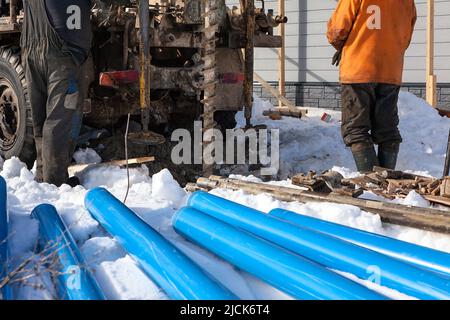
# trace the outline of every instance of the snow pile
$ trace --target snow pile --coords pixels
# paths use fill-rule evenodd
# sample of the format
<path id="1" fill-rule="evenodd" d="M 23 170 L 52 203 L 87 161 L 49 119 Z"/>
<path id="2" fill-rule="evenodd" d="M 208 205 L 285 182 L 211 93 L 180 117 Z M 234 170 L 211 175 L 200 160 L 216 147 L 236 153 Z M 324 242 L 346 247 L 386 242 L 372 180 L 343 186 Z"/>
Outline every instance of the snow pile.
<path id="1" fill-rule="evenodd" d="M 431 204 L 428 200 L 425 199 L 419 194 L 415 191 L 411 191 L 404 199 L 396 199 L 391 202 L 401 204 L 413 206 L 415 207 L 428 208 L 432 205 Z"/>
<path id="2" fill-rule="evenodd" d="M 80 149 L 75 152 L 73 156 L 73 158 L 76 162 L 78 164 L 97 164 L 102 162 L 102 158 L 99 156 L 95 150 L 88 148 L 84 149 Z"/>
<path id="3" fill-rule="evenodd" d="M 399 104 L 400 130 L 404 140 L 401 149 L 398 164 L 400 170 L 413 170 L 424 175 L 429 175 L 439 177 L 442 175 L 445 159 L 448 137 L 450 126 L 450 119 L 445 117 L 441 117 L 435 109 L 430 106 L 427 102 L 409 93 L 400 94 Z"/>
<path id="4" fill-rule="evenodd" d="M 162 199 L 171 201 L 177 208 L 186 196 L 186 193 L 174 179 L 172 175 L 169 170 L 165 169 L 160 172 L 154 175 L 152 181 L 152 196 L 157 199 Z"/>
<path id="5" fill-rule="evenodd" d="M 17 157 L 14 157 L 9 160 L 3 163 L 2 164 L 2 175 L 5 179 L 14 177 L 19 176 L 20 176 L 22 169 L 26 169 L 26 165 L 20 161 Z"/>

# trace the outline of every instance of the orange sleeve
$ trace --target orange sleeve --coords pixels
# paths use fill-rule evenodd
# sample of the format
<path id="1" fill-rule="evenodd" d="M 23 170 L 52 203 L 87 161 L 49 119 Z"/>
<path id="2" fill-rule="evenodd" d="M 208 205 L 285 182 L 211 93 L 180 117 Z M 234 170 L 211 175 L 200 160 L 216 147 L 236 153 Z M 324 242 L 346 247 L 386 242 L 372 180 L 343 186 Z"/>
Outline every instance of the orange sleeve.
<path id="1" fill-rule="evenodd" d="M 327 37 L 330 44 L 334 46 L 336 50 L 341 50 L 344 46 L 347 39 L 350 33 L 359 10 L 361 5 L 362 0 L 340 0 L 331 18 L 328 23 Z"/>
<path id="2" fill-rule="evenodd" d="M 411 26 L 411 33 L 410 38 L 408 43 L 408 47 L 411 42 L 414 31 L 415 26 L 417 19 L 417 10 L 414 1 L 412 1 L 413 10 Z"/>

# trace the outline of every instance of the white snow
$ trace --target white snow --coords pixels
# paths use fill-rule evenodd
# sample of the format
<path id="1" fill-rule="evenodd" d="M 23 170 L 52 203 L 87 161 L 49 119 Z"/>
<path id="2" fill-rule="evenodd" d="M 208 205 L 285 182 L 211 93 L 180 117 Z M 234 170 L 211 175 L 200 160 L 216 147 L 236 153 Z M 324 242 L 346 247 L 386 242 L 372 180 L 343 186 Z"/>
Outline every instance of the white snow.
<path id="1" fill-rule="evenodd" d="M 113 238 L 106 233 L 84 208 L 84 197 L 88 189 L 102 185 L 120 199 L 124 198 L 128 184 L 126 170 L 118 167 L 96 167 L 88 169 L 79 176 L 83 185 L 74 188 L 64 185 L 59 188 L 45 183 L 39 184 L 33 180 L 33 174 L 16 157 L 3 162 L 0 157 L 0 173 L 8 182 L 8 206 L 11 219 L 10 247 L 12 255 L 12 264 L 16 265 L 32 254 L 38 237 L 38 224 L 30 218 L 30 211 L 40 203 L 51 203 L 56 207 L 73 234 L 86 260 L 87 267 L 91 269 L 108 299 L 167 299 L 166 295 L 141 271 L 134 261 Z M 173 178 L 168 170 L 164 170 L 150 177 L 146 166 L 130 170 L 130 187 L 127 204 L 143 219 L 241 298 L 246 299 L 288 299 L 288 296 L 187 241 L 176 234 L 171 225 L 172 216 L 185 202 L 187 194 Z M 347 177 L 356 175 L 352 157 L 341 141 L 339 129 L 339 112 L 325 111 L 333 116 L 329 124 L 319 120 L 325 110 L 311 110 L 308 118 L 302 120 L 285 118 L 280 121 L 270 121 L 262 115 L 262 110 L 271 106 L 257 99 L 254 110 L 254 122 L 267 124 L 270 128 L 281 128 L 281 180 L 272 183 L 291 187 L 290 181 L 286 179 L 294 173 L 312 170 L 320 171 L 332 168 Z M 403 227 L 382 224 L 379 216 L 366 212 L 352 206 L 323 203 L 292 203 L 282 202 L 264 194 L 253 196 L 243 192 L 218 189 L 212 193 L 268 213 L 272 208 L 283 208 L 307 215 L 434 248 L 443 251 L 450 252 L 450 236 Z M 399 169 L 437 176 L 441 175 L 450 120 L 442 118 L 424 102 L 410 94 L 401 93 L 399 105 L 402 131 L 404 141 L 399 160 Z M 49 299 L 55 296 L 47 274 L 43 272 L 36 277 L 29 279 L 27 285 L 15 286 L 15 297 L 19 299 Z M 396 202 L 424 207 L 431 205 L 416 193 L 412 193 L 405 198 Z M 90 149 L 79 151 L 77 161 L 81 163 L 102 161 Z M 411 298 L 385 288 L 378 287 L 374 284 L 358 280 L 362 283 L 391 297 L 399 299 Z M 255 181 L 261 181 L 255 177 L 235 177 Z M 364 198 L 376 198 L 374 194 L 366 193 Z M 31 263 L 29 268 L 37 267 L 37 263 Z M 238 117 L 242 125 L 242 113 Z M 345 275 L 353 279 L 353 275 Z"/>
<path id="2" fill-rule="evenodd" d="M 77 164 L 97 164 L 102 162 L 102 158 L 98 155 L 96 151 L 90 148 L 85 148 L 87 149 L 80 149 L 75 152 L 73 156 L 73 157 Z"/>
<path id="3" fill-rule="evenodd" d="M 175 206 L 179 206 L 183 200 L 186 196 L 186 193 L 174 179 L 172 175 L 169 170 L 163 169 L 162 171 L 154 175 L 152 179 L 152 196 L 156 199 L 168 200 L 172 202 Z"/>

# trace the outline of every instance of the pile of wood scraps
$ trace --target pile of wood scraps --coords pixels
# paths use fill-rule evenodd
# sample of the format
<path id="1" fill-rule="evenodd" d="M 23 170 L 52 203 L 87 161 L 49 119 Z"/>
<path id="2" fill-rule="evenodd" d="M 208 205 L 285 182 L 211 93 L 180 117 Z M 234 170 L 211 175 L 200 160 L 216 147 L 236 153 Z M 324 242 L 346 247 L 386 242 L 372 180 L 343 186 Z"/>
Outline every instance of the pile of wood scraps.
<path id="1" fill-rule="evenodd" d="M 450 177 L 439 179 L 417 175 L 400 171 L 389 170 L 375 166 L 373 173 L 369 173 L 359 177 L 351 179 L 343 179 L 342 184 L 350 187 L 355 186 L 374 193 L 389 199 L 404 198 L 413 190 L 431 202 L 443 205 L 450 206 Z"/>
<path id="2" fill-rule="evenodd" d="M 344 178 L 340 173 L 333 171 L 328 171 L 322 174 L 318 174 L 313 171 L 311 171 L 306 174 L 298 174 L 294 176 L 291 180 L 292 184 L 306 189 L 315 192 L 319 193 L 328 194 L 333 193 L 333 194 L 349 196 L 355 198 L 356 198 L 363 194 L 364 190 L 361 188 L 355 188 L 355 186 L 345 185 L 341 184 Z"/>
<path id="3" fill-rule="evenodd" d="M 374 171 L 351 179 L 344 179 L 339 173 L 333 172 L 328 172 L 319 175 L 314 172 L 310 172 L 307 174 L 298 174 L 292 178 L 292 184 L 305 188 L 308 190 L 321 193 L 335 193 L 355 197 L 359 197 L 364 191 L 368 191 L 391 200 L 399 198 L 405 198 L 411 191 L 415 191 L 429 201 L 433 203 L 444 205 L 450 207 L 450 177 L 439 179 L 417 175 L 400 171 L 396 171 L 374 166 Z"/>

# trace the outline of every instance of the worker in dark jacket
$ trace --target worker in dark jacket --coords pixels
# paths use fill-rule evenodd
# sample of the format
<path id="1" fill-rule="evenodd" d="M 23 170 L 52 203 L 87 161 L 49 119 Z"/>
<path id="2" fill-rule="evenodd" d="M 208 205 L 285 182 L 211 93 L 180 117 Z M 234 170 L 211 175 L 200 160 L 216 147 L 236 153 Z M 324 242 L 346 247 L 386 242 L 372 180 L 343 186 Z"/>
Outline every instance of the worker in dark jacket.
<path id="1" fill-rule="evenodd" d="M 340 81 L 342 85 L 342 133 L 345 144 L 351 148 L 359 172 L 372 171 L 374 165 L 379 165 L 386 168 L 394 169 L 396 165 L 400 144 L 402 140 L 398 127 L 399 122 L 397 105 L 403 70 L 405 52 L 409 45 L 411 40 L 417 15 L 414 0 L 340 0 L 334 13 L 328 24 L 328 40 L 335 48 L 337 52 L 333 60 L 334 64 L 340 65 Z M 374 144 L 378 144 L 378 156 L 375 150 Z"/>
<path id="2" fill-rule="evenodd" d="M 21 45 L 32 115 L 37 154 L 37 163 L 36 180 L 54 184 L 58 186 L 64 183 L 73 183 L 68 176 L 67 169 L 70 164 L 81 124 L 82 111 L 85 93 L 87 89 L 86 84 L 82 79 L 84 75 L 83 67 L 90 52 L 92 35 L 90 18 L 91 10 L 91 0 L 23 0 L 25 16 L 22 31 Z M 108 0 L 124 4 L 129 0 Z"/>

